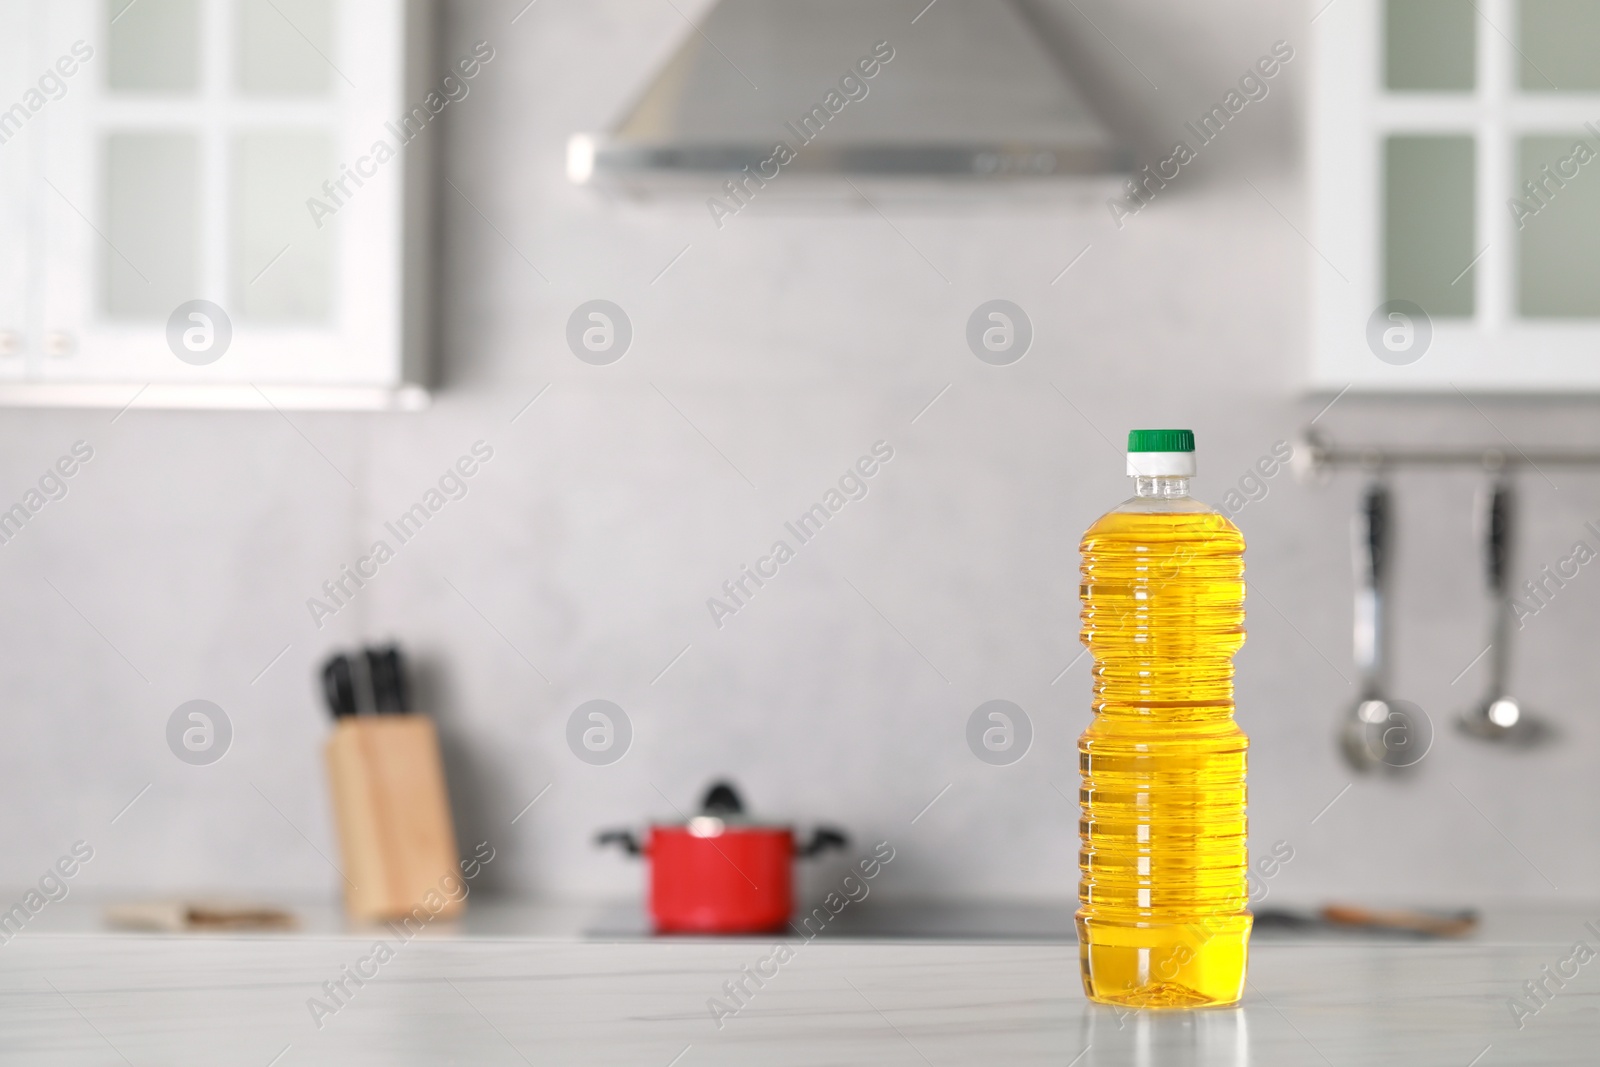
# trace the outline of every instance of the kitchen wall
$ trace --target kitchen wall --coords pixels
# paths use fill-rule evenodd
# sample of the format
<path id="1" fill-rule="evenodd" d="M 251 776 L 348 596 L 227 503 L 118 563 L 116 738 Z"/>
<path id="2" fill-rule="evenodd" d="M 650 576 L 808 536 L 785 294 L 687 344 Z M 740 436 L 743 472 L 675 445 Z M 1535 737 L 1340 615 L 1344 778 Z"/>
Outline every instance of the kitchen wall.
<path id="1" fill-rule="evenodd" d="M 28 883 L 80 837 L 97 850 L 78 885 L 101 895 L 189 888 L 331 897 L 339 886 L 320 750 L 328 729 L 312 676 L 328 650 L 370 638 L 400 638 L 423 663 L 425 700 L 445 731 L 462 838 L 493 841 L 492 890 L 552 897 L 627 896 L 641 884 L 638 866 L 590 845 L 594 830 L 690 809 L 710 777 L 731 774 L 770 817 L 830 821 L 898 849 L 883 895 L 1069 897 L 1076 881 L 1076 738 L 1088 722 L 1089 665 L 1077 642 L 1077 535 L 1128 492 L 1119 442 L 1129 426 L 1192 425 L 1200 439 L 1200 494 L 1217 501 L 1280 441 L 1289 441 L 1331 398 L 1302 395 L 1309 272 L 1330 269 L 1308 246 L 1302 138 L 1309 7 L 1289 3 L 1040 0 L 1039 17 L 1150 162 L 1278 39 L 1299 49 L 1284 76 L 1143 212 L 1116 228 L 1099 194 L 1068 203 L 748 211 L 718 230 L 696 200 L 651 206 L 606 201 L 565 182 L 566 136 L 605 125 L 690 29 L 670 2 L 541 0 L 445 4 L 441 64 L 487 39 L 498 55 L 440 126 L 440 393 L 424 415 L 23 411 L 0 413 L 0 498 L 17 498 L 78 439 L 95 451 L 69 489 L 1 550 L 0 670 L 9 740 L 0 750 L 0 883 Z M 1281 473 L 1236 518 L 1249 541 L 1249 641 L 1237 659 L 1239 720 L 1251 736 L 1252 845 L 1291 842 L 1295 857 L 1269 884 L 1277 899 L 1404 898 L 1431 901 L 1600 893 L 1596 629 L 1600 579 L 1586 570 L 1517 636 L 1515 691 L 1561 731 L 1558 745 L 1507 752 L 1458 737 L 1451 721 L 1482 694 L 1487 611 L 1471 529 L 1473 476 L 1400 476 L 1395 692 L 1428 710 L 1438 736 L 1414 774 L 1386 781 L 1351 776 L 1334 751 L 1335 724 L 1357 696 L 1350 656 L 1349 519 L 1361 486 L 1353 475 L 1310 486 Z M 1367 401 L 1343 397 L 1317 423 L 1336 439 L 1574 444 L 1595 441 L 1594 406 L 1573 399 Z M 715 625 L 706 603 L 879 440 L 894 449 L 863 499 L 851 503 L 735 615 Z M 320 629 L 305 604 L 479 440 L 494 450 L 468 487 Z M 1554 470 L 1524 478 L 1519 578 L 1564 555 L 1600 509 L 1598 476 Z M 1024 306 L 1037 329 L 1029 356 L 1006 369 L 981 364 L 964 345 L 966 317 L 997 296 Z M 572 309 L 600 297 L 626 308 L 636 334 L 625 359 L 604 368 L 578 362 L 563 341 Z M 969 714 L 997 697 L 1025 708 L 1036 736 L 1026 758 L 1002 768 L 975 759 L 964 738 Z M 173 758 L 164 734 L 172 709 L 194 698 L 224 707 L 235 733 L 225 759 L 199 768 Z M 573 708 L 602 697 L 627 710 L 632 749 L 610 767 L 580 763 L 564 739 Z"/>

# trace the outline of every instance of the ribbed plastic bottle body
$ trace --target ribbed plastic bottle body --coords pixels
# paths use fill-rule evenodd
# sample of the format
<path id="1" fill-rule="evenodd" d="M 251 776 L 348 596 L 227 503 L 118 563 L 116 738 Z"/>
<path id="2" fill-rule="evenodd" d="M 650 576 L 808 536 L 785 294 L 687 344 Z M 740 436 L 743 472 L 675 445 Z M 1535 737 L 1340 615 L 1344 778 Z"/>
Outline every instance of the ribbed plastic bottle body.
<path id="1" fill-rule="evenodd" d="M 1228 519 L 1191 500 L 1155 500 L 1139 497 L 1101 518 L 1085 534 L 1082 543 L 1082 640 L 1094 656 L 1093 723 L 1080 739 L 1081 799 L 1080 904 L 1077 923 L 1086 994 L 1095 1001 L 1150 1007 L 1193 1007 L 1234 1003 L 1242 993 L 1251 920 L 1247 907 L 1246 738 L 1233 720 L 1233 656 L 1244 643 L 1243 537 Z"/>

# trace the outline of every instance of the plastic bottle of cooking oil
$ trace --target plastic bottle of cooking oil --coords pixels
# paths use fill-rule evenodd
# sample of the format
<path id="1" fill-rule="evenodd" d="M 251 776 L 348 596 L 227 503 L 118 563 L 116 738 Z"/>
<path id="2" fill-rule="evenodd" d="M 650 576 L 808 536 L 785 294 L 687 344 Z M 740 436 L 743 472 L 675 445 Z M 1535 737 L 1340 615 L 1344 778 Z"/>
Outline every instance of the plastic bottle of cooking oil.
<path id="1" fill-rule="evenodd" d="M 1232 658 L 1244 641 L 1243 537 L 1229 519 L 1189 497 L 1189 478 L 1195 474 L 1194 437 L 1189 430 L 1137 430 L 1130 432 L 1127 471 L 1135 480 L 1135 496 L 1091 525 L 1081 541 L 1082 640 L 1093 655 L 1093 722 L 1080 739 L 1081 799 L 1080 903 L 1077 924 L 1085 992 L 1094 1001 L 1131 1006 L 1184 1008 L 1235 1003 L 1242 993 L 1252 918 L 1247 909 L 1246 738 L 1233 719 Z"/>

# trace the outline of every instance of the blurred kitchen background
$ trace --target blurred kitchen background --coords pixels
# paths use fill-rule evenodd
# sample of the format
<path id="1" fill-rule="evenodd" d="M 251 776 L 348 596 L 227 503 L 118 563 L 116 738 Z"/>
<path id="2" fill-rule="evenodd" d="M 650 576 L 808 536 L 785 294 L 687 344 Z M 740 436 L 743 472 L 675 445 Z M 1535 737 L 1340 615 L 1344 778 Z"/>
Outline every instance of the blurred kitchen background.
<path id="1" fill-rule="evenodd" d="M 574 184 L 567 171 L 571 135 L 610 129 L 715 5 L 689 0 L 444 0 L 425 84 L 486 42 L 494 56 L 426 130 L 438 162 L 431 225 L 431 405 L 423 411 L 169 410 L 140 402 L 136 380 L 104 407 L 12 407 L 0 414 L 0 498 L 9 506 L 80 439 L 94 458 L 0 550 L 8 610 L 0 614 L 2 882 L 26 884 L 77 838 L 97 849 L 76 885 L 101 896 L 198 890 L 332 900 L 340 886 L 321 748 L 331 727 L 314 676 L 329 649 L 394 638 L 418 661 L 419 703 L 440 723 L 462 849 L 489 840 L 499 853 L 477 890 L 544 899 L 631 898 L 644 871 L 593 844 L 594 830 L 690 811 L 712 777 L 732 776 L 762 816 L 833 823 L 899 852 L 875 890 L 885 898 L 1028 898 L 1069 903 L 1077 890 L 1077 737 L 1089 721 L 1089 662 L 1078 642 L 1077 537 L 1128 493 L 1121 442 L 1131 426 L 1191 426 L 1199 443 L 1198 495 L 1219 503 L 1280 441 L 1293 445 L 1309 422 L 1338 443 L 1578 447 L 1600 442 L 1592 395 L 1442 386 L 1409 396 L 1350 390 L 1310 374 L 1314 288 L 1356 267 L 1314 250 L 1307 110 L 1321 4 L 1234 0 L 1031 0 L 1030 18 L 1137 165 L 1155 164 L 1280 41 L 1295 58 L 1146 208 L 1117 227 L 1105 202 L 1123 192 L 1114 177 L 1073 194 L 990 191 L 954 199 L 839 194 L 816 206 L 758 204 L 716 227 L 700 192 L 641 201 Z M 1282 470 L 1234 518 L 1248 539 L 1249 639 L 1237 660 L 1239 721 L 1250 736 L 1251 851 L 1289 841 L 1295 857 L 1270 882 L 1275 901 L 1351 898 L 1445 902 L 1600 893 L 1599 663 L 1600 581 L 1586 569 L 1518 633 L 1512 688 L 1558 731 L 1557 742 L 1524 750 L 1462 737 L 1453 722 L 1484 695 L 1488 612 L 1474 511 L 1485 475 L 1467 468 L 1396 473 L 1392 690 L 1432 717 L 1433 749 L 1405 774 L 1357 775 L 1340 758 L 1336 731 L 1358 692 L 1351 654 L 1351 534 L 1363 479 L 1348 470 L 1315 485 Z M 1516 584 L 1566 555 L 1600 512 L 1600 470 L 1521 470 Z M 870 486 L 720 629 L 706 604 L 880 440 L 894 452 Z M 320 628 L 307 606 L 480 440 L 494 458 Z M 978 361 L 965 340 L 969 315 L 994 298 L 1021 306 L 1035 331 L 1027 357 L 1003 368 Z M 965 738 L 973 709 L 994 698 L 1016 702 L 1032 721 L 1032 749 L 1007 767 L 976 759 Z M 164 731 L 174 707 L 212 700 L 232 722 L 231 749 L 209 767 L 175 760 Z M 569 316 L 593 299 L 622 307 L 634 331 L 626 356 L 604 367 L 578 360 L 566 343 Z M 593 698 L 624 708 L 634 735 L 621 761 L 594 767 L 568 750 L 568 717 Z M 893 45 L 902 58 L 961 0 L 910 0 Z M 20 100 L 39 74 L 32 59 L 0 68 L 0 101 Z M 0 155 L 48 132 L 49 106 Z"/>

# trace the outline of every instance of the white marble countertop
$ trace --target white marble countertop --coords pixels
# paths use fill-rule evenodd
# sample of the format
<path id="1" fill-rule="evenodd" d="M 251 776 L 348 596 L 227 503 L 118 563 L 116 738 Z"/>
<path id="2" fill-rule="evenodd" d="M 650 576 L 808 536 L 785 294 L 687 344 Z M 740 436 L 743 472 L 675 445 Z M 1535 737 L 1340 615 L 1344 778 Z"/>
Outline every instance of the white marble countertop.
<path id="1" fill-rule="evenodd" d="M 470 922 L 403 940 L 391 931 L 348 929 L 328 910 L 311 909 L 301 932 L 272 935 L 161 935 L 106 932 L 92 906 L 70 903 L 49 906 L 28 929 L 0 947 L 0 1064 L 56 1065 L 159 1064 L 252 1065 L 628 1064 L 686 1067 L 708 1064 L 1041 1064 L 1258 1065 L 1429 1064 L 1475 1066 L 1591 1063 L 1600 1057 L 1600 962 L 1570 963 L 1576 942 L 1600 950 L 1600 907 L 1490 908 L 1477 935 L 1454 943 L 1262 935 L 1253 944 L 1248 992 L 1243 1008 L 1186 1013 L 1121 1012 L 1086 1004 L 1078 981 L 1076 947 L 1046 923 L 1039 940 L 911 936 L 789 938 L 794 954 L 719 1025 L 707 1003 L 714 997 L 734 1006 L 723 985 L 771 957 L 776 939 L 654 939 L 603 932 L 615 908 L 478 906 Z M 1546 968 L 1578 971 L 1540 1005 L 1522 990 Z M 1508 1004 L 1513 995 L 1539 1010 L 1516 1020 Z M 371 977 L 358 987 L 344 975 L 363 960 Z M 350 992 L 334 1001 L 323 984 L 342 979 Z M 375 946 L 382 941 L 390 958 L 378 963 Z"/>

